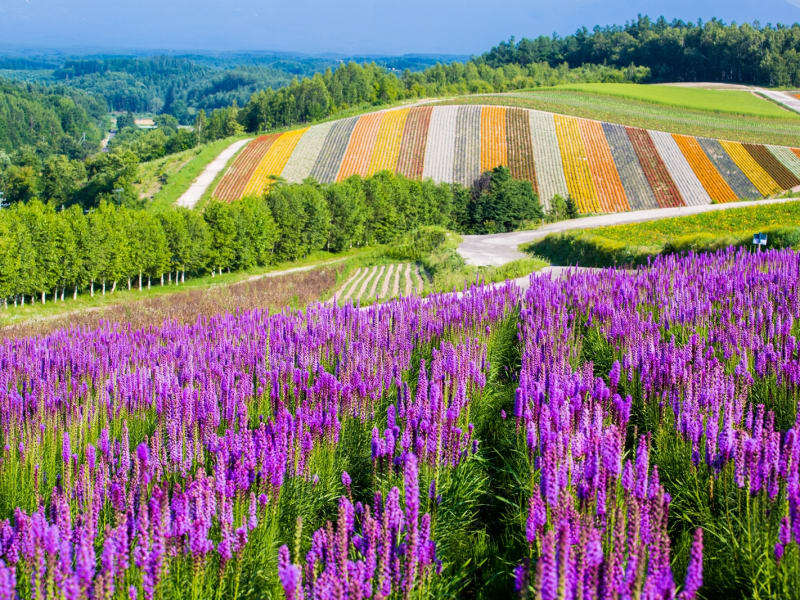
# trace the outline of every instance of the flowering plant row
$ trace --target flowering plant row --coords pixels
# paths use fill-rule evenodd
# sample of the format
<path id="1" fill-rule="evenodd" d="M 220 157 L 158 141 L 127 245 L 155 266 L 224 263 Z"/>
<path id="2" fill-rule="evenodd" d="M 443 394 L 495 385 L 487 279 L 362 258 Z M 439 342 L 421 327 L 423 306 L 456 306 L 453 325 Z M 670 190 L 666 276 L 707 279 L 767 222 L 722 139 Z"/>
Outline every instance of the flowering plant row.
<path id="1" fill-rule="evenodd" d="M 46 337 L 5 341 L 0 350 L 0 599 L 33 598 L 429 598 L 458 597 L 591 598 L 798 597 L 800 554 L 799 296 L 800 257 L 791 251 L 729 252 L 661 258 L 637 272 L 572 273 L 561 279 L 534 277 L 525 293 L 510 283 L 496 288 L 474 287 L 462 294 L 402 299 L 364 309 L 327 305 L 273 315 L 255 311 L 138 331 L 109 325 L 96 330 L 65 330 Z"/>
<path id="2" fill-rule="evenodd" d="M 583 212 L 616 212 L 634 209 L 706 204 L 764 197 L 800 185 L 800 149 L 733 142 L 679 135 L 524 109 L 495 106 L 460 105 L 456 106 L 421 106 L 381 111 L 272 136 L 276 141 L 272 149 L 261 137 L 249 144 L 254 148 L 241 153 L 215 191 L 215 197 L 228 200 L 260 192 L 273 176 L 298 184 L 310 176 L 325 184 L 342 180 L 352 175 L 368 176 L 384 170 L 410 177 L 473 186 L 480 174 L 497 166 L 508 166 L 515 178 L 531 181 L 545 207 L 555 195 L 571 195 Z"/>

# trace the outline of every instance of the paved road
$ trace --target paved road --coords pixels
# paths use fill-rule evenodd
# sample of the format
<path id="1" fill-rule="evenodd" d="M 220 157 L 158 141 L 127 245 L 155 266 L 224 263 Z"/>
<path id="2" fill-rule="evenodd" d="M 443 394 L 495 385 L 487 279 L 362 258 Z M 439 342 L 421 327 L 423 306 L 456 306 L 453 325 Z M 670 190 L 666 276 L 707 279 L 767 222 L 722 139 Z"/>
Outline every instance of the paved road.
<path id="1" fill-rule="evenodd" d="M 758 205 L 777 204 L 799 200 L 795 198 L 774 199 L 696 206 L 635 211 L 595 216 L 547 224 L 535 230 L 486 235 L 465 235 L 458 251 L 469 265 L 498 266 L 527 256 L 519 250 L 518 246 L 544 237 L 549 234 L 578 229 L 585 229 L 642 222 L 678 216 L 684 216 L 707 212 Z"/>
<path id="2" fill-rule="evenodd" d="M 249 142 L 252 138 L 248 138 L 234 142 L 220 153 L 214 160 L 210 162 L 199 176 L 194 180 L 190 186 L 177 200 L 175 204 L 189 208 L 193 208 L 222 169 L 224 169 L 229 160 L 234 156 L 239 149 Z"/>

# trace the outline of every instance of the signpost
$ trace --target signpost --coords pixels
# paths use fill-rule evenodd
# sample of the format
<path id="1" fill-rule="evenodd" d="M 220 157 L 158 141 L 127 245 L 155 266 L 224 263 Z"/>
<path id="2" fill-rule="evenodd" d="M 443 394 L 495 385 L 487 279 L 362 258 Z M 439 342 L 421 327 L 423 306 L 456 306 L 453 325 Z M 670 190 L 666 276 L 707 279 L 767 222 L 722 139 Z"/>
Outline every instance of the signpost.
<path id="1" fill-rule="evenodd" d="M 757 246 L 760 252 L 761 246 L 767 245 L 767 234 L 763 233 L 758 233 L 753 235 L 753 239 L 752 243 Z"/>

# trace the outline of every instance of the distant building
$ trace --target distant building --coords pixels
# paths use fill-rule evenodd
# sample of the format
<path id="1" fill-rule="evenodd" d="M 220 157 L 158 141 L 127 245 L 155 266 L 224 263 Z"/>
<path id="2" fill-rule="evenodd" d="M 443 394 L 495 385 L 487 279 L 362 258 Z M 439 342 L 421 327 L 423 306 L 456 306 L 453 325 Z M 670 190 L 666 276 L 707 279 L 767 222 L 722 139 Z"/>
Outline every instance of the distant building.
<path id="1" fill-rule="evenodd" d="M 156 127 L 155 121 L 151 118 L 138 118 L 133 121 L 137 127 L 145 129 L 152 129 Z"/>

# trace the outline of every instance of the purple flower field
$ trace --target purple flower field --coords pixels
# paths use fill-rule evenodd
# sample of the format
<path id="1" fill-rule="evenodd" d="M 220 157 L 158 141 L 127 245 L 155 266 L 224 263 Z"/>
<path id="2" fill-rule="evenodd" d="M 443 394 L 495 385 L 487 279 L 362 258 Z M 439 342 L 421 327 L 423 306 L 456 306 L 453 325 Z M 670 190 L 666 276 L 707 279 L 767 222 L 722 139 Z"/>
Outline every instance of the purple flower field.
<path id="1" fill-rule="evenodd" d="M 800 256 L 792 251 L 728 252 L 660 258 L 644 269 L 534 277 L 529 289 L 475 287 L 465 294 L 403 299 L 367 308 L 324 306 L 272 315 L 258 310 L 141 330 L 109 325 L 93 330 L 62 330 L 45 337 L 8 340 L 0 344 L 0 599 L 213 599 L 520 598 L 555 600 L 651 598 L 800 598 L 800 392 Z"/>

